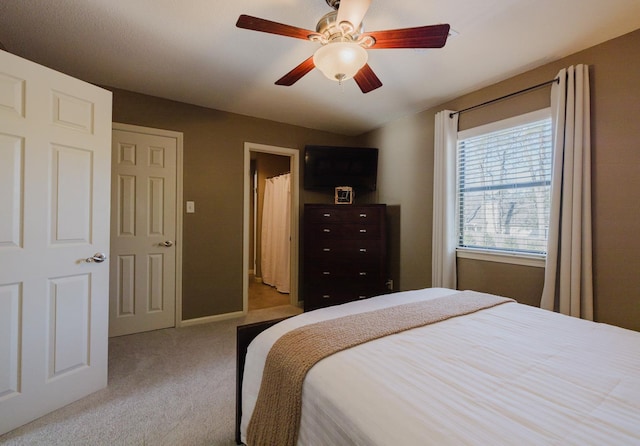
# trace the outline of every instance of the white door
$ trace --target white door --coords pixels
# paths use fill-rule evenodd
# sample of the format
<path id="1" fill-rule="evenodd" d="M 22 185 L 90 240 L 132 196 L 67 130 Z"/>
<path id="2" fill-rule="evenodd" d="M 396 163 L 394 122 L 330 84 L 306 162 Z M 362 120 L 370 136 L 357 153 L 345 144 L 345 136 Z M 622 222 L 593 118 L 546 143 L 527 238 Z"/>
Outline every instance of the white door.
<path id="1" fill-rule="evenodd" d="M 176 308 L 176 202 L 178 137 L 179 133 L 114 124 L 112 144 L 112 196 L 111 251 L 112 258 L 110 280 L 111 286 L 109 336 L 117 336 L 175 326 Z"/>
<path id="2" fill-rule="evenodd" d="M 4 52 L 0 50 L 0 434 L 8 431 L 106 386 L 107 382 L 108 308 L 108 280 L 109 262 L 98 253 L 109 255 L 111 93 L 107 91 Z"/>

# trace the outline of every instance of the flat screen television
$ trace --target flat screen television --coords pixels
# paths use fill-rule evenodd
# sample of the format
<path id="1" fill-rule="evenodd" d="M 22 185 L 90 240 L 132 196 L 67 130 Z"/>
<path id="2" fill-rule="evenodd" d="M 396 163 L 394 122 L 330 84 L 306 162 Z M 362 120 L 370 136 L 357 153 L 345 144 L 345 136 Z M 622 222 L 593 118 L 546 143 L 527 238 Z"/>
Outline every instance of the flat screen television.
<path id="1" fill-rule="evenodd" d="M 377 170 L 378 148 L 341 147 L 331 146 L 307 145 L 305 149 L 304 162 L 304 188 L 308 190 L 326 190 L 341 186 L 350 186 L 357 191 L 364 192 L 375 191 L 377 184 Z"/>

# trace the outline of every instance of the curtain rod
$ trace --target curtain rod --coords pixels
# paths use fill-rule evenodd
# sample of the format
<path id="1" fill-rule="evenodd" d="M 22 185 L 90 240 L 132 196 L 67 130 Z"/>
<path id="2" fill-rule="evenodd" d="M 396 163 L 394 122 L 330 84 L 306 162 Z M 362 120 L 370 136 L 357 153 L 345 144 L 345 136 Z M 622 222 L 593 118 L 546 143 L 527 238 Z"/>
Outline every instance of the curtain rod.
<path id="1" fill-rule="evenodd" d="M 450 118 L 453 118 L 453 116 L 478 108 L 488 105 L 492 103 L 534 90 L 545 86 L 554 83 L 554 82 L 559 83 L 560 81 L 559 77 L 553 79 L 530 87 L 508 94 L 485 102 L 466 108 L 462 110 L 450 113 Z"/>

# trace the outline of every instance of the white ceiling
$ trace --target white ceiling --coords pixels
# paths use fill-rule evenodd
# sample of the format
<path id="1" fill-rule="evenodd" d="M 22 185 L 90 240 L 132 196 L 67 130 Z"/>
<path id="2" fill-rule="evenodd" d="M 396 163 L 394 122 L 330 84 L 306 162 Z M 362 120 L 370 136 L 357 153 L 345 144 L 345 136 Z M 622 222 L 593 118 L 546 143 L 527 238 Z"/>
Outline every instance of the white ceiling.
<path id="1" fill-rule="evenodd" d="M 383 83 L 383 87 L 363 95 L 353 80 L 341 86 L 314 70 L 291 87 L 275 86 L 274 82 L 312 54 L 319 44 L 302 40 L 235 28 L 236 19 L 242 13 L 313 30 L 319 18 L 331 10 L 324 0 L 58 0 L 1 0 L 0 5 L 0 42 L 13 53 L 87 81 L 226 111 L 333 132 L 356 135 L 380 126 L 389 121 L 435 106 L 453 98 L 634 30 L 640 28 L 640 0 L 374 0 L 364 20 L 365 30 L 371 31 L 447 23 L 460 34 L 449 39 L 444 49 L 416 50 L 407 49 L 369 50 L 369 64 Z"/>

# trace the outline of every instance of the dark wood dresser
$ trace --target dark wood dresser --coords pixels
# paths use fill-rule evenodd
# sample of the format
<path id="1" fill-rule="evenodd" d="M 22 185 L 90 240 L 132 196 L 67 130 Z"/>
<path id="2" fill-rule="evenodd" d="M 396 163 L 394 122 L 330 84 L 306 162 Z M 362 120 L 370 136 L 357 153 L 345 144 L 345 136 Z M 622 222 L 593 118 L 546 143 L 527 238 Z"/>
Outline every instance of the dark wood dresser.
<path id="1" fill-rule="evenodd" d="M 304 243 L 303 272 L 304 307 L 305 311 L 374 296 L 388 292 L 386 286 L 387 274 L 386 223 L 386 205 L 328 205 L 306 204 L 304 210 Z"/>

